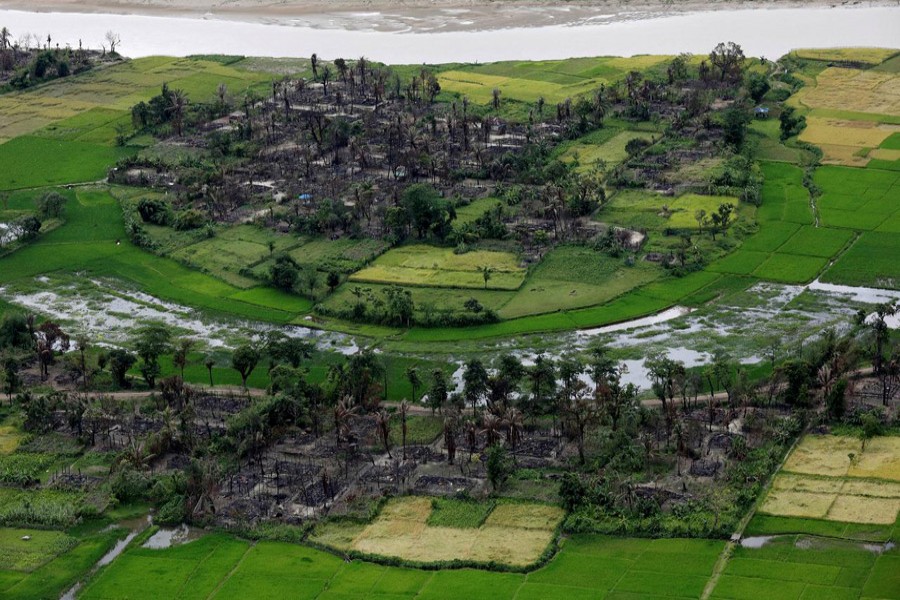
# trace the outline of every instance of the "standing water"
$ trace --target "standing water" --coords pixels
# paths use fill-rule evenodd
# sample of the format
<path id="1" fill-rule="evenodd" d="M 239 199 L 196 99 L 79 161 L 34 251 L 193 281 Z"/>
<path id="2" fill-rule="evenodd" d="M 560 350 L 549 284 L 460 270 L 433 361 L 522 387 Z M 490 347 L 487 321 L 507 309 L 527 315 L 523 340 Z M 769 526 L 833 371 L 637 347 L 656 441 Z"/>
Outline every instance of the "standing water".
<path id="1" fill-rule="evenodd" d="M 666 15 L 652 15 L 648 18 L 586 21 L 578 24 L 502 28 L 480 31 L 433 31 L 389 32 L 364 28 L 367 22 L 377 21 L 378 16 L 360 15 L 357 23 L 346 19 L 342 29 L 317 28 L 304 23 L 293 25 L 258 23 L 228 20 L 129 15 L 31 12 L 0 10 L 0 22 L 16 34 L 33 33 L 43 40 L 50 34 L 55 42 L 77 46 L 80 40 L 88 47 L 99 47 L 110 29 L 121 35 L 123 53 L 129 56 L 212 54 L 289 57 L 308 57 L 314 52 L 325 58 L 363 55 L 385 63 L 404 64 L 549 59 L 612 55 L 706 53 L 719 42 L 729 40 L 740 43 L 747 55 L 776 58 L 795 48 L 845 47 L 849 46 L 896 47 L 900 28 L 900 9 L 893 7 L 863 7 L 859 8 L 819 8 L 727 10 Z"/>

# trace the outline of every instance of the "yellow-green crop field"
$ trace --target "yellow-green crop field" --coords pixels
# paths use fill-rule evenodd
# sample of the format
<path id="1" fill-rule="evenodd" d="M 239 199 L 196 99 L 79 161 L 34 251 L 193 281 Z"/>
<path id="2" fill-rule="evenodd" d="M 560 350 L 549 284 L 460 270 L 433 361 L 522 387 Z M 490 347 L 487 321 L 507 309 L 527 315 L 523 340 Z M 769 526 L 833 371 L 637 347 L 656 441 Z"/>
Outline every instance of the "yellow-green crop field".
<path id="1" fill-rule="evenodd" d="M 627 58 L 609 57 L 572 59 L 560 61 L 503 62 L 462 68 L 442 72 L 437 76 L 443 91 L 469 96 L 472 101 L 487 105 L 492 99 L 493 89 L 500 89 L 502 99 L 512 99 L 524 102 L 534 102 L 541 96 L 548 103 L 558 103 L 596 89 L 600 84 L 611 84 L 632 70 L 644 71 L 660 66 L 671 57 L 652 55 L 645 55 Z"/>
<path id="2" fill-rule="evenodd" d="M 610 165 L 621 162 L 627 158 L 626 146 L 629 141 L 636 138 L 652 141 L 655 136 L 651 133 L 625 130 L 617 134 L 611 139 L 601 144 L 584 144 L 580 143 L 570 146 L 562 155 L 562 159 L 568 161 L 578 160 L 579 165 L 577 170 L 582 171 L 590 170 L 599 159 Z"/>
<path id="3" fill-rule="evenodd" d="M 829 62 L 828 61 L 840 62 L 842 61 L 872 65 L 877 65 L 898 54 L 897 49 L 856 47 L 856 48 L 812 49 L 798 49 L 792 53 L 798 57 L 804 59 Z"/>
<path id="4" fill-rule="evenodd" d="M 521 286 L 527 271 L 520 266 L 518 258 L 513 253 L 483 250 L 476 250 L 457 255 L 451 248 L 441 248 L 418 244 L 392 249 L 375 260 L 371 265 L 351 275 L 350 281 L 438 287 L 515 290 Z M 485 268 L 490 269 L 490 278 L 486 283 L 481 272 Z"/>

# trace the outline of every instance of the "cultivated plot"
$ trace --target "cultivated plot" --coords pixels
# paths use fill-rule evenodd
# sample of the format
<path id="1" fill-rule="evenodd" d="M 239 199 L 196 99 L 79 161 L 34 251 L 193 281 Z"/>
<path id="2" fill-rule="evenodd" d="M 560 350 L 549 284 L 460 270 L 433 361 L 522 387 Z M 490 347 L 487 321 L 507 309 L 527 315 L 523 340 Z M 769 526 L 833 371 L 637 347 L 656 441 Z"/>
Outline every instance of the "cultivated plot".
<path id="1" fill-rule="evenodd" d="M 798 517 L 853 523 L 889 525 L 895 522 L 900 512 L 900 437 L 877 437 L 864 444 L 859 439 L 845 436 L 828 436 L 807 435 L 787 460 L 760 508 L 760 513 L 779 516 Z"/>
<path id="2" fill-rule="evenodd" d="M 435 505 L 430 497 L 408 497 L 390 500 L 373 522 L 363 527 L 343 528 L 340 523 L 322 527 L 319 539 L 324 543 L 331 543 L 345 550 L 354 550 L 365 554 L 395 557 L 418 563 L 431 563 L 457 560 L 461 561 L 486 563 L 495 562 L 517 566 L 523 566 L 536 562 L 552 540 L 555 530 L 563 516 L 563 511 L 555 506 L 525 503 L 501 504 L 479 513 L 479 522 L 464 521 L 459 527 L 453 518 L 451 526 L 441 524 L 445 519 L 433 519 Z"/>
<path id="3" fill-rule="evenodd" d="M 369 266 L 355 273 L 350 277 L 351 281 L 434 287 L 513 290 L 518 288 L 525 278 L 526 270 L 520 265 L 517 257 L 513 253 L 485 250 L 474 250 L 458 255 L 451 249 L 418 244 L 393 249 L 379 257 Z M 485 269 L 489 273 L 485 279 Z"/>

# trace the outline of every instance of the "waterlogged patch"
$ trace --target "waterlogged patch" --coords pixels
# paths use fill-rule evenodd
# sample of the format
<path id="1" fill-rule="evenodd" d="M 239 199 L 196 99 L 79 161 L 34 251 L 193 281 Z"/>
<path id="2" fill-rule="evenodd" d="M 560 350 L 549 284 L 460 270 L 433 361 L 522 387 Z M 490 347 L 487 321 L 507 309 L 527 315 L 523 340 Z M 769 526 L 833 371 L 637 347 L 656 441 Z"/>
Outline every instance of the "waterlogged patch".
<path id="1" fill-rule="evenodd" d="M 113 346 L 125 343 L 136 328 L 151 322 L 164 323 L 180 335 L 192 338 L 209 348 L 233 348 L 248 339 L 252 339 L 276 329 L 291 337 L 309 338 L 328 350 L 349 354 L 356 352 L 359 348 L 351 337 L 342 334 L 321 331 L 293 325 L 279 327 L 258 322 L 216 319 L 198 310 L 163 300 L 147 294 L 119 286 L 112 281 L 42 277 L 14 287 L 0 287 L 0 298 L 51 318 L 72 330 L 87 332 L 95 344 Z"/>

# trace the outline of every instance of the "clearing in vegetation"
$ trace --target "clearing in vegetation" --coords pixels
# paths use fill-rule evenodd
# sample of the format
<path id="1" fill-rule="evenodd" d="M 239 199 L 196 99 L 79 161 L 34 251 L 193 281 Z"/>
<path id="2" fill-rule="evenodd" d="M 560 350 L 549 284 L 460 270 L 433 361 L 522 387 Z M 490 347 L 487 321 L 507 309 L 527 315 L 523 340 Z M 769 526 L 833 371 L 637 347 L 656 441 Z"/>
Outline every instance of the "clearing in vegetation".
<path id="1" fill-rule="evenodd" d="M 555 530 L 565 513 L 556 506 L 525 503 L 507 503 L 470 508 L 471 514 L 464 514 L 460 507 L 436 502 L 426 497 L 405 497 L 389 500 L 374 521 L 360 529 L 358 525 L 352 525 L 345 535 L 341 536 L 342 524 L 325 524 L 313 539 L 332 544 L 338 543 L 341 550 L 353 550 L 364 554 L 393 557 L 417 563 L 453 562 L 499 563 L 514 566 L 524 566 L 537 562 L 552 540 Z"/>

